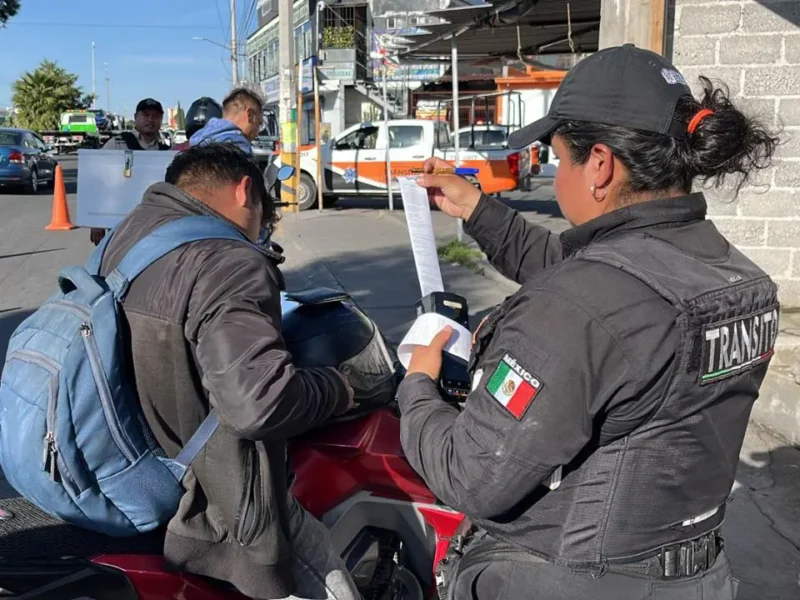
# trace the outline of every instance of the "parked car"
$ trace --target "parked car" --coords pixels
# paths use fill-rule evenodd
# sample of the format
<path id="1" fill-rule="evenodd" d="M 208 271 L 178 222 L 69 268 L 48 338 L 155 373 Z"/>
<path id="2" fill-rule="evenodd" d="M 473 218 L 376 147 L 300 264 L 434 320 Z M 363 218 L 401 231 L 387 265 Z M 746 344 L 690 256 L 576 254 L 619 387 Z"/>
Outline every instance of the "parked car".
<path id="1" fill-rule="evenodd" d="M 173 145 L 181 144 L 186 142 L 187 138 L 185 130 L 177 130 L 174 134 L 172 139 Z"/>
<path id="2" fill-rule="evenodd" d="M 54 175 L 57 162 L 52 155 L 51 148 L 35 133 L 28 130 L 12 128 L 0 128 L 0 186 L 16 185 L 24 186 L 26 192 L 36 194 L 42 185 L 52 186 L 54 181 Z"/>

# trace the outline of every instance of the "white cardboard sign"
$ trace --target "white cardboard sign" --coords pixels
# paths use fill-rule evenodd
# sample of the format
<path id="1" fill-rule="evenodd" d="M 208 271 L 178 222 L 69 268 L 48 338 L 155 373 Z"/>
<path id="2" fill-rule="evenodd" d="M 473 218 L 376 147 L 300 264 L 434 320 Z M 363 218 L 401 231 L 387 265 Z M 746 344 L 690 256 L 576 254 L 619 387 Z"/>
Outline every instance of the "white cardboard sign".
<path id="1" fill-rule="evenodd" d="M 145 191 L 151 185 L 164 179 L 167 168 L 177 152 L 173 151 L 134 151 L 103 149 L 80 149 L 78 155 L 77 206 L 76 225 L 80 227 L 113 228 L 136 206 L 141 202 Z"/>

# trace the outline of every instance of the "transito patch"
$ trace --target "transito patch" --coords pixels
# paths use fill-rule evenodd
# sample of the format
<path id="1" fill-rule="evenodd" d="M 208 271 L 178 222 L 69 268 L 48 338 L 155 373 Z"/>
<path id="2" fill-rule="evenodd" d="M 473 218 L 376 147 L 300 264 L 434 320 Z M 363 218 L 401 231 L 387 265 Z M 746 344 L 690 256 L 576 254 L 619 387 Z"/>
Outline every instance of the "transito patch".
<path id="1" fill-rule="evenodd" d="M 486 388 L 493 398 L 499 403 L 519 421 L 543 386 L 543 382 L 520 365 L 514 357 L 506 353 L 498 365 L 487 383 Z"/>
<path id="2" fill-rule="evenodd" d="M 774 346 L 778 332 L 778 307 L 772 307 L 760 312 L 718 323 L 713 323 L 704 327 L 701 334 L 702 352 L 700 375 L 700 384 L 705 385 L 746 371 L 769 359 L 774 354 Z"/>

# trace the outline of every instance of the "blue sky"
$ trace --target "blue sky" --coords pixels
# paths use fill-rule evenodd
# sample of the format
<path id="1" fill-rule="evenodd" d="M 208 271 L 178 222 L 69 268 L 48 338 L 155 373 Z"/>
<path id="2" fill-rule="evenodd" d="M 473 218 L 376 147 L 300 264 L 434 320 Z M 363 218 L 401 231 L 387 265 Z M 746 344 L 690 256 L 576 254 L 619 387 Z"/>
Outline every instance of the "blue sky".
<path id="1" fill-rule="evenodd" d="M 165 108 L 180 102 L 185 109 L 194 99 L 205 95 L 221 99 L 231 85 L 230 52 L 209 42 L 193 40 L 198 35 L 227 46 L 230 40 L 229 0 L 21 0 L 21 10 L 0 32 L 0 106 L 10 106 L 13 82 L 25 71 L 33 70 L 44 58 L 54 60 L 69 71 L 79 75 L 79 83 L 86 93 L 92 92 L 91 43 L 96 42 L 96 62 L 98 107 L 107 108 L 104 62 L 108 62 L 112 111 L 131 116 L 137 102 L 144 97 L 153 97 L 161 101 Z M 250 17 L 248 32 L 242 29 L 254 0 L 237 0 L 237 29 L 244 33 L 243 38 L 255 29 L 256 15 Z"/>

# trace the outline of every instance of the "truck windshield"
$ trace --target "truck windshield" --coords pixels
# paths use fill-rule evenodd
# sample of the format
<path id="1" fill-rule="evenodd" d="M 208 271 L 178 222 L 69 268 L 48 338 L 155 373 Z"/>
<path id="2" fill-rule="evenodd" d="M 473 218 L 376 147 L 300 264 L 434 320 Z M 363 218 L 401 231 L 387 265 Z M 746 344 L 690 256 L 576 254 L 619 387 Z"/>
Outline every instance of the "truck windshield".
<path id="1" fill-rule="evenodd" d="M 88 116 L 86 115 L 70 115 L 69 118 L 69 123 L 72 124 L 86 123 L 88 120 Z"/>

